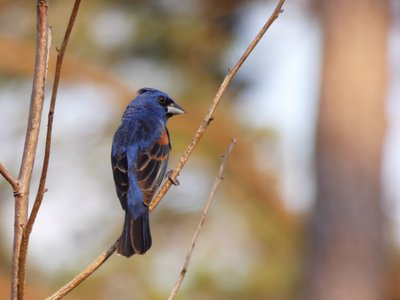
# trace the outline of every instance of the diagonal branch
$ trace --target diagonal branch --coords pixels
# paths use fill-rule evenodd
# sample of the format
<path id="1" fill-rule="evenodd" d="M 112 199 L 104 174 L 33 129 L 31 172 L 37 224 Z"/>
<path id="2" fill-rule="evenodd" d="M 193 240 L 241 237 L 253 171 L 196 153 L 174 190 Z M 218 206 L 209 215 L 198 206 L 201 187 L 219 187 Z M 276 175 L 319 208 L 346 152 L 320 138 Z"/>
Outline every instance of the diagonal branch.
<path id="1" fill-rule="evenodd" d="M 19 183 L 15 192 L 14 239 L 12 261 L 11 284 L 11 299 L 17 299 L 18 295 L 18 287 L 20 283 L 18 278 L 21 241 L 24 228 L 27 220 L 28 212 L 29 191 L 34 163 L 35 159 L 44 100 L 44 91 L 46 79 L 49 53 L 48 51 L 49 41 L 48 16 L 48 4 L 47 0 L 37 0 L 37 21 L 36 44 L 36 52 L 32 91 L 30 103 L 30 109 L 23 154 L 18 181 Z"/>
<path id="2" fill-rule="evenodd" d="M 218 174 L 215 180 L 205 207 L 202 212 L 201 217 L 198 224 L 195 232 L 193 236 L 186 254 L 185 260 L 179 276 L 168 298 L 168 300 L 173 300 L 175 297 L 182 283 L 187 272 L 191 257 L 193 251 L 197 240 L 205 221 L 205 218 L 212 203 L 219 185 L 223 179 L 222 175 L 226 165 L 228 158 L 230 155 L 237 140 L 233 139 L 230 144 L 228 149 L 224 156 L 222 157 L 222 161 L 219 170 Z"/>
<path id="3" fill-rule="evenodd" d="M 66 295 L 99 268 L 115 251 L 117 247 L 118 241 L 117 239 L 111 247 L 105 251 L 94 261 L 79 274 L 72 280 L 66 284 L 61 288 L 53 294 L 44 300 L 57 300 L 62 298 Z"/>
<path id="4" fill-rule="evenodd" d="M 58 50 L 54 80 L 50 105 L 48 116 L 48 121 L 46 137 L 45 150 L 41 176 L 37 193 L 33 207 L 24 231 L 22 237 L 19 261 L 19 271 L 18 275 L 19 279 L 19 283 L 18 294 L 20 299 L 23 299 L 25 283 L 25 273 L 29 239 L 31 231 L 42 202 L 45 191 L 45 187 L 50 156 L 52 133 L 54 114 L 62 66 L 64 56 L 75 20 L 78 12 L 81 0 L 76 0 L 73 8 L 60 50 Z"/>
<path id="5" fill-rule="evenodd" d="M 14 179 L 14 178 L 5 166 L 0 162 L 0 173 L 9 183 L 12 187 L 15 193 L 18 187 L 18 183 L 16 179 Z"/>
<path id="6" fill-rule="evenodd" d="M 233 68 L 225 78 L 221 85 L 210 106 L 207 114 L 200 125 L 194 137 L 179 161 L 177 167 L 173 171 L 169 179 L 162 187 L 159 192 L 149 205 L 150 211 L 155 209 L 171 186 L 172 183 L 176 181 L 178 175 L 200 140 L 205 131 L 213 119 L 213 114 L 222 96 L 230 84 L 232 80 L 244 62 L 245 61 L 272 24 L 279 16 L 282 11 L 282 7 L 285 1 L 286 0 L 280 0 L 271 16 L 250 44 L 242 56 Z"/>
<path id="7" fill-rule="evenodd" d="M 179 161 L 177 166 L 171 175 L 169 180 L 165 183 L 149 206 L 150 212 L 152 212 L 159 203 L 171 186 L 172 181 L 175 181 L 179 173 L 183 167 L 201 138 L 213 118 L 212 116 L 222 96 L 228 87 L 230 83 L 244 62 L 262 38 L 266 32 L 282 11 L 282 7 L 285 1 L 286 0 L 280 0 L 272 14 L 260 31 L 250 44 L 247 49 L 234 67 L 225 78 L 220 87 L 210 106 L 207 114 L 201 124 L 194 137 Z M 115 252 L 116 248 L 116 241 L 109 249 L 102 253 L 99 257 L 72 280 L 45 300 L 51 300 L 60 299 L 67 294 L 93 273 L 98 268 L 104 263 L 106 259 L 100 259 L 106 255 L 107 258 Z M 57 296 L 62 289 L 63 291 L 62 296 Z M 94 270 L 91 272 L 87 272 L 87 270 Z"/>

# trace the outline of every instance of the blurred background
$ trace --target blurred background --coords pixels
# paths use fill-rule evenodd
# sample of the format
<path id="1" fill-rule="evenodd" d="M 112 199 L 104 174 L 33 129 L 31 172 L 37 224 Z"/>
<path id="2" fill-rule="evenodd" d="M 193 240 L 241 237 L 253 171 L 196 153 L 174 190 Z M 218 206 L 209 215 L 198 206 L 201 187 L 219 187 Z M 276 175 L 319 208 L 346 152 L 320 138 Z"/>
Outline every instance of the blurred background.
<path id="1" fill-rule="evenodd" d="M 154 247 L 145 255 L 126 259 L 115 255 L 97 272 L 69 295 L 65 299 L 165 299 L 176 280 L 220 162 L 220 158 L 233 136 L 239 140 L 227 166 L 225 177 L 194 251 L 188 273 L 177 299 L 400 299 L 400 186 L 397 181 L 400 176 L 400 84 L 400 6 L 398 1 L 380 0 L 292 0 L 283 5 L 285 10 L 240 70 L 218 108 L 213 122 L 181 174 L 179 187 L 173 187 L 151 218 Z M 278 1 L 180 1 L 176 0 L 126 1 L 82 1 L 64 64 L 55 117 L 52 154 L 45 198 L 31 236 L 27 281 L 27 299 L 43 299 L 69 280 L 116 240 L 122 228 L 123 213 L 115 193 L 110 164 L 111 141 L 125 107 L 140 87 L 148 86 L 164 90 L 188 112 L 168 122 L 173 145 L 170 167 L 174 166 L 195 132 L 224 77 L 271 14 Z M 32 82 L 35 39 L 35 1 L 3 1 L 0 5 L 0 160 L 17 176 L 22 155 Z M 52 36 L 48 89 L 31 195 L 35 195 L 43 156 L 44 136 L 57 47 L 61 44 L 73 1 L 50 0 L 49 14 Z M 8 299 L 13 231 L 13 192 L 4 180 L 0 180 L 0 299 Z"/>

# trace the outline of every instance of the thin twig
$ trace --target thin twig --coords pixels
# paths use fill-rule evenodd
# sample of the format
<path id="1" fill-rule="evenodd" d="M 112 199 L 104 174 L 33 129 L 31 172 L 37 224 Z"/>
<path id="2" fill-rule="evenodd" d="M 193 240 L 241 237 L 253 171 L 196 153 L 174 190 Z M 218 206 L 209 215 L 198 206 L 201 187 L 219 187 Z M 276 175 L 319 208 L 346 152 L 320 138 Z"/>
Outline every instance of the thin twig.
<path id="1" fill-rule="evenodd" d="M 47 72 L 48 50 L 48 6 L 47 0 L 37 0 L 37 22 L 36 45 L 36 52 L 32 92 L 31 96 L 29 116 L 26 134 L 25 143 L 18 181 L 20 183 L 15 192 L 15 205 L 14 236 L 11 279 L 11 299 L 17 299 L 18 295 L 19 277 L 18 278 L 19 268 L 19 259 L 22 235 L 28 216 L 28 206 L 29 192 L 33 168 L 35 159 L 44 100 L 44 90 Z"/>
<path id="2" fill-rule="evenodd" d="M 201 138 L 204 132 L 213 118 L 212 116 L 223 94 L 238 71 L 243 63 L 247 58 L 268 29 L 277 18 L 282 11 L 281 9 L 285 0 L 280 0 L 271 16 L 251 43 L 236 65 L 225 78 L 220 87 L 210 106 L 207 114 L 196 133 L 194 137 L 179 161 L 177 166 L 171 175 L 169 180 L 165 183 L 149 206 L 150 212 L 152 212 L 170 188 L 172 181 L 174 181 L 190 156 L 193 150 Z M 115 250 L 114 243 L 107 251 L 102 253 L 99 257 L 70 282 L 63 287 L 63 295 L 65 295 L 80 284 L 83 281 L 93 273 L 91 272 L 86 272 L 88 269 L 99 268 L 106 260 L 98 260 L 107 252 L 111 256 Z M 55 299 L 59 299 L 61 298 L 52 298 L 60 292 L 58 291 L 51 296 L 46 300 Z M 78 284 L 71 284 L 75 282 Z M 84 274 L 87 277 L 83 277 Z M 76 279 L 80 278 L 79 281 Z"/>
<path id="3" fill-rule="evenodd" d="M 282 7 L 285 1 L 286 0 L 280 0 L 271 16 L 250 44 L 242 56 L 233 68 L 225 78 L 221 85 L 210 106 L 207 114 L 200 125 L 194 137 L 179 161 L 177 166 L 170 175 L 170 180 L 167 180 L 149 206 L 150 211 L 153 211 L 163 198 L 173 182 L 175 181 L 181 170 L 197 145 L 203 134 L 213 119 L 213 114 L 222 96 L 236 74 L 244 62 L 253 50 L 269 28 L 282 11 Z"/>
<path id="4" fill-rule="evenodd" d="M 66 284 L 61 288 L 53 294 L 44 300 L 57 300 L 62 298 L 66 295 L 99 268 L 115 251 L 117 247 L 118 241 L 117 239 L 111 247 L 105 251 L 94 261 L 79 274 L 72 280 Z"/>
<path id="5" fill-rule="evenodd" d="M 14 193 L 17 189 L 18 183 L 16 179 L 14 179 L 14 178 L 5 166 L 0 162 L 0 173 L 9 183 L 12 187 L 14 191 Z"/>
<path id="6" fill-rule="evenodd" d="M 53 126 L 54 114 L 62 66 L 64 56 L 75 20 L 78 12 L 81 0 L 76 0 L 73 7 L 68 24 L 60 50 L 58 50 L 52 94 L 48 116 L 48 120 L 46 138 L 44 158 L 38 190 L 32 210 L 23 233 L 20 251 L 19 270 L 19 283 L 20 281 L 18 292 L 21 296 L 20 299 L 23 299 L 25 277 L 26 263 L 29 240 L 33 225 L 42 202 L 45 191 L 45 187 L 49 163 L 51 148 L 52 130 Z"/>
<path id="7" fill-rule="evenodd" d="M 173 289 L 172 290 L 167 300 L 173 300 L 175 297 L 182 283 L 187 272 L 191 257 L 197 240 L 205 221 L 205 218 L 212 203 L 219 185 L 223 179 L 222 175 L 226 164 L 236 142 L 234 138 L 230 144 L 226 153 L 223 157 L 219 170 L 218 174 L 215 180 L 208 199 L 207 203 L 202 212 L 201 217 L 198 224 L 187 251 L 184 263 L 178 278 Z"/>

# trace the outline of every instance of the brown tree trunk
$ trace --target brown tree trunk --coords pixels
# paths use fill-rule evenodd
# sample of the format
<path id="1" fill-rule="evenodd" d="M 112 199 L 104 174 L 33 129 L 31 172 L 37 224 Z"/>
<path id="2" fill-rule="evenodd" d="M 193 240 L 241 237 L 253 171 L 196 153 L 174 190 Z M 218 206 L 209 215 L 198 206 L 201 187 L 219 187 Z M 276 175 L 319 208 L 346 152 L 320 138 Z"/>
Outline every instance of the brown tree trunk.
<path id="1" fill-rule="evenodd" d="M 320 12 L 324 38 L 323 42 L 324 50 L 320 103 L 317 130 L 316 154 L 317 198 L 314 214 L 311 223 L 311 240 L 306 291 L 306 298 L 313 300 L 382 300 L 382 287 L 383 247 L 380 178 L 382 148 L 385 128 L 384 101 L 386 92 L 387 74 L 386 58 L 389 16 L 388 11 L 388 0 L 320 0 Z"/>

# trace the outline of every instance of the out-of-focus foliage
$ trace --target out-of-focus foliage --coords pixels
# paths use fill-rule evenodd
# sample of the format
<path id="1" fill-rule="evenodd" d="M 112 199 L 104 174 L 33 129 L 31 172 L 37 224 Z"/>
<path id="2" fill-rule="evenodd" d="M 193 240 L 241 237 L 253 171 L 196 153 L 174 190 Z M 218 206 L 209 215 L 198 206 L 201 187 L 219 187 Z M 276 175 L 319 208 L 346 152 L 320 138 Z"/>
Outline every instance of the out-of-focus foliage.
<path id="1" fill-rule="evenodd" d="M 83 1 L 65 58 L 56 110 L 53 145 L 46 196 L 32 234 L 27 281 L 27 299 L 42 299 L 66 282 L 111 244 L 120 233 L 123 215 L 114 191 L 109 160 L 111 139 L 125 106 L 134 96 L 137 89 L 143 86 L 157 87 L 169 93 L 189 114 L 172 119 L 169 126 L 173 144 L 171 169 L 192 138 L 224 76 L 244 49 L 237 49 L 237 40 L 251 41 L 252 36 L 245 36 L 239 25 L 244 22 L 250 23 L 247 12 L 253 7 L 265 9 L 264 22 L 270 16 L 269 6 L 262 1 L 227 0 L 223 1 L 182 1 L 174 0 L 110 1 Z M 228 163 L 224 180 L 195 249 L 187 275 L 177 299 L 295 299 L 299 297 L 305 268 L 304 247 L 306 217 L 287 211 L 281 200 L 278 173 L 283 166 L 278 161 L 273 168 L 267 165 L 280 155 L 278 133 L 268 128 L 256 129 L 238 118 L 237 97 L 258 76 L 257 67 L 255 73 L 237 77 L 225 95 L 210 127 L 180 176 L 181 187 L 172 189 L 151 217 L 154 245 L 145 256 L 136 256 L 128 260 L 115 255 L 93 276 L 69 295 L 67 299 L 165 299 L 178 276 L 186 250 L 220 162 L 220 157 L 233 137 L 239 141 Z M 18 174 L 29 104 L 35 42 L 35 1 L 0 1 L 0 159 L 14 174 Z M 11 191 L 4 181 L 0 179 L 0 299 L 7 298 L 12 238 L 13 201 Z M 49 87 L 52 82 L 56 49 L 61 43 L 73 1 L 50 1 L 49 16 L 52 27 L 52 44 L 49 71 Z M 31 195 L 35 195 L 43 148 L 41 139 Z M 394 276 L 388 292 L 394 300 L 399 293 Z M 398 259 L 392 254 L 392 274 L 398 274 Z M 269 87 L 275 74 L 270 74 L 264 85 Z M 278 59 L 289 60 L 288 56 L 280 55 Z M 291 27 L 300 21 L 293 18 Z M 263 118 L 264 112 L 260 108 L 259 117 Z M 307 1 L 298 1 L 298 8 Z M 280 18 L 272 27 L 279 26 Z M 282 32 L 281 41 L 287 39 Z"/>
<path id="2" fill-rule="evenodd" d="M 109 166 L 107 149 L 124 107 L 140 86 L 149 85 L 166 90 L 188 111 L 187 115 L 169 125 L 173 140 L 173 152 L 176 158 L 190 141 L 220 83 L 228 70 L 227 58 L 232 47 L 241 11 L 246 5 L 246 1 L 90 1 L 83 1 L 62 72 L 62 83 L 56 115 L 56 122 L 81 122 L 91 110 L 79 107 L 82 86 L 103 90 L 109 95 L 109 105 L 112 111 L 97 131 L 84 126 L 77 132 L 70 126 L 64 134 L 55 132 L 52 162 L 48 187 L 52 191 L 52 182 L 68 179 L 67 173 L 76 174 L 83 186 L 71 186 L 77 193 L 90 194 L 87 190 L 107 186 L 107 193 L 98 202 L 99 218 L 90 217 L 80 225 L 79 219 L 72 230 L 77 242 L 68 247 L 73 265 L 49 270 L 31 256 L 27 281 L 40 288 L 37 296 L 34 291 L 28 293 L 33 299 L 43 297 L 75 274 L 98 253 L 114 240 L 120 230 L 120 212 L 108 171 Z M 238 138 L 239 142 L 229 163 L 220 195 L 210 215 L 195 252 L 189 273 L 180 294 L 180 298 L 201 299 L 208 297 L 218 299 L 264 299 L 271 296 L 289 299 L 296 281 L 298 251 L 294 251 L 298 239 L 294 234 L 295 222 L 279 202 L 274 175 L 262 172 L 254 158 L 254 147 L 260 139 L 268 139 L 273 136 L 270 132 L 257 133 L 248 128 L 242 128 L 235 119 L 231 103 L 244 83 L 236 79 L 215 116 L 215 120 L 181 177 L 182 187 L 174 190 L 152 217 L 153 249 L 144 257 L 135 257 L 129 261 L 115 256 L 93 277 L 72 293 L 71 299 L 110 299 L 164 299 L 172 286 L 182 264 L 185 252 L 221 156 L 232 137 Z M 27 98 L 14 100 L 27 104 L 34 54 L 35 5 L 20 1 L 0 4 L 0 63 L 1 85 L 25 86 Z M 54 48 L 60 45 L 71 7 L 70 1 L 55 1 L 50 4 L 49 15 L 52 28 L 52 54 L 50 58 L 49 77 L 51 83 L 56 52 Z M 72 101 L 63 98 L 63 92 L 75 94 L 75 111 L 82 111 L 75 116 L 66 116 L 62 109 L 63 101 Z M 9 144 L 18 147 L 22 144 L 26 107 L 20 112 L 15 112 L 19 119 L 16 134 L 8 137 L 20 141 Z M 1 272 L 7 276 L 9 269 L 10 243 L 1 243 Z M 1 180 L 1 211 L 8 210 L 7 215 L 12 215 L 12 205 L 5 205 L 12 199 L 6 186 Z M 72 158 L 60 158 L 56 153 L 59 146 L 81 159 L 81 164 Z M 60 195 L 49 192 L 43 205 L 53 202 L 56 210 Z M 74 213 L 74 201 L 66 206 L 58 204 L 59 210 L 67 209 L 64 222 L 68 222 L 68 214 Z M 19 155 L 5 162 L 13 171 L 18 169 Z M 36 228 L 38 235 L 44 234 L 53 225 L 48 223 Z M 58 256 L 51 248 L 42 249 L 44 255 Z M 9 240 L 10 234 L 1 229 L 1 237 Z M 87 183 L 87 177 L 94 177 L 98 183 Z M 66 160 L 67 164 L 58 165 L 57 160 Z M 8 290 L 1 288 L 1 299 Z M 0 104 L 5 105 L 8 99 L 2 98 Z M 111 218 L 106 212 L 111 204 Z M 58 237 L 61 241 L 65 233 L 61 232 Z M 97 113 L 95 101 L 92 112 Z M 96 242 L 90 247 L 88 239 Z"/>

